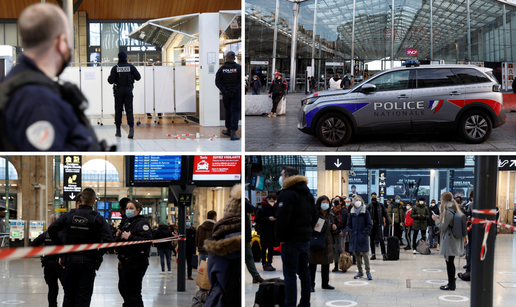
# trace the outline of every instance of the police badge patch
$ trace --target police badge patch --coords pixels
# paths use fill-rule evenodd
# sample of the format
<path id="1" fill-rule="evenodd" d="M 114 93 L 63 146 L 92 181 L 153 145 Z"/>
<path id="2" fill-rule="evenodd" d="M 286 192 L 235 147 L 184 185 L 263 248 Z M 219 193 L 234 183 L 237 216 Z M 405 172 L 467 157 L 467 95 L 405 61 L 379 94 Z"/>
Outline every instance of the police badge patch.
<path id="1" fill-rule="evenodd" d="M 147 225 L 145 225 L 142 227 L 144 231 L 148 231 L 149 230 L 149 226 Z"/>
<path id="2" fill-rule="evenodd" d="M 280 202 L 278 205 L 278 207 L 282 207 L 283 206 L 283 202 Z"/>

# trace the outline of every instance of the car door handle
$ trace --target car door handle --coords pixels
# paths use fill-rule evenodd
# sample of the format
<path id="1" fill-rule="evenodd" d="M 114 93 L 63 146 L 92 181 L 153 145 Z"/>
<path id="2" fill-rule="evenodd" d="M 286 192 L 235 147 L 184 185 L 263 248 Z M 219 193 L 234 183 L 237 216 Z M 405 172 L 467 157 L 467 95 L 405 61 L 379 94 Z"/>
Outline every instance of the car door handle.
<path id="1" fill-rule="evenodd" d="M 461 95 L 461 93 L 456 91 L 451 92 L 449 94 L 450 96 L 454 96 Z"/>
<path id="2" fill-rule="evenodd" d="M 401 99 L 405 99 L 410 98 L 405 94 L 400 94 L 402 95 L 398 95 L 397 98 Z"/>

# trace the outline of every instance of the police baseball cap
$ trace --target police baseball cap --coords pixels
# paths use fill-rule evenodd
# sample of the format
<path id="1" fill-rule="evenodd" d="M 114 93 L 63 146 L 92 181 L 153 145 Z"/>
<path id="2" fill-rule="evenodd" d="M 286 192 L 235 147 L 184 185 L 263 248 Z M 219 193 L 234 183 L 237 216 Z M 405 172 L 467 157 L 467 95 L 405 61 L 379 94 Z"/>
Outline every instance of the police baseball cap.
<path id="1" fill-rule="evenodd" d="M 234 52 L 233 51 L 229 51 L 228 53 L 227 51 L 226 57 L 235 58 L 236 56 Z"/>

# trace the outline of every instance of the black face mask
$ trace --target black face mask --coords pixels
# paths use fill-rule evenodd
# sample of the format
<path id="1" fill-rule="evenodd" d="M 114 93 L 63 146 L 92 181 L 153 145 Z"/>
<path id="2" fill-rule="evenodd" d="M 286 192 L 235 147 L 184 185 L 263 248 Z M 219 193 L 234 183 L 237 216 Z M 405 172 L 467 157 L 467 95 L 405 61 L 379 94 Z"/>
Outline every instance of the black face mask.
<path id="1" fill-rule="evenodd" d="M 70 48 L 68 54 L 68 58 L 66 61 L 65 56 L 64 56 L 60 53 L 61 56 L 63 61 L 63 65 L 59 71 L 57 75 L 58 76 L 60 76 L 66 68 L 67 67 L 68 67 L 71 61 L 71 54 L 72 50 Z"/>
<path id="2" fill-rule="evenodd" d="M 376 202 L 377 200 L 378 199 L 374 197 L 370 200 L 372 200 L 372 202 Z"/>

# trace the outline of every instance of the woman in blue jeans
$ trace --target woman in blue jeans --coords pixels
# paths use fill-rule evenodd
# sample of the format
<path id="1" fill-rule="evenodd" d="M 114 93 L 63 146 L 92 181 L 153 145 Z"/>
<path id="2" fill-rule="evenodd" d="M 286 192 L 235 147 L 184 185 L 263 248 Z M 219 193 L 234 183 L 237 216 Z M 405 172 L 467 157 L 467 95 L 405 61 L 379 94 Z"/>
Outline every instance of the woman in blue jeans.
<path id="1" fill-rule="evenodd" d="M 161 264 L 161 275 L 165 275 L 165 258 L 168 269 L 168 273 L 171 274 L 171 259 L 172 245 L 171 241 L 167 241 L 169 242 L 157 243 L 156 244 L 160 258 Z M 154 240 L 159 239 L 172 237 L 173 235 L 171 230 L 164 223 L 160 223 L 158 229 L 154 232 L 153 237 Z"/>

